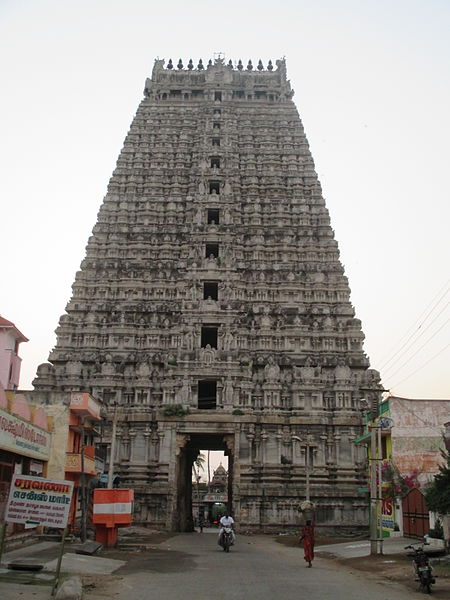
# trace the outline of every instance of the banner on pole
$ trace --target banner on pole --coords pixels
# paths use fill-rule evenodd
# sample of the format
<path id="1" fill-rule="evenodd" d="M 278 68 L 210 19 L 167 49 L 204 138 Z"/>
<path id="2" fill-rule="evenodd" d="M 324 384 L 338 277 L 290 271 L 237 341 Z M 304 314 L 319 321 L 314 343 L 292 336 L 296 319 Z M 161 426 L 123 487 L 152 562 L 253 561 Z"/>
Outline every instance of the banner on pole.
<path id="1" fill-rule="evenodd" d="M 50 480 L 42 478 L 25 475 L 13 474 L 5 515 L 5 521 L 13 523 L 23 523 L 33 526 L 41 525 L 56 528 L 63 528 L 67 526 L 73 490 L 73 482 L 69 481 Z"/>

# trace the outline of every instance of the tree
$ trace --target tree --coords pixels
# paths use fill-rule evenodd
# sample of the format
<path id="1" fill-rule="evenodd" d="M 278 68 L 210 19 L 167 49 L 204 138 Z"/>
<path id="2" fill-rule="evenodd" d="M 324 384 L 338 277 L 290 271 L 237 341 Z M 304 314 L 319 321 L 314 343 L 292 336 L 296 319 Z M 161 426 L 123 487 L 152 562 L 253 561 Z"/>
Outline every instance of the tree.
<path id="1" fill-rule="evenodd" d="M 198 484 L 200 477 L 200 471 L 204 471 L 204 467 L 205 459 L 204 454 L 200 453 L 199 453 L 193 463 L 192 468 L 194 479 Z"/>
<path id="2" fill-rule="evenodd" d="M 450 453 L 442 452 L 444 459 L 445 457 L 446 464 L 439 466 L 439 473 L 435 475 L 434 480 L 424 489 L 424 494 L 427 506 L 432 511 L 443 515 L 450 514 Z"/>

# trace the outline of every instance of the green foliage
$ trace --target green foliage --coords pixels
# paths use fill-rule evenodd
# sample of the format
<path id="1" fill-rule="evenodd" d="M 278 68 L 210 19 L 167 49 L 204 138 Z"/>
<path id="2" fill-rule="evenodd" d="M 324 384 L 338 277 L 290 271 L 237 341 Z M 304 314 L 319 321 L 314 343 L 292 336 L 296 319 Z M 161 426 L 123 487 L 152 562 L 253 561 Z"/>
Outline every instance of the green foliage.
<path id="1" fill-rule="evenodd" d="M 205 469 L 204 470 L 205 457 L 203 453 L 199 453 L 194 462 L 194 466 L 196 467 L 197 471 L 204 471 Z"/>
<path id="2" fill-rule="evenodd" d="M 288 459 L 286 456 L 282 455 L 281 456 L 281 464 L 287 465 L 292 464 L 292 460 Z"/>
<path id="3" fill-rule="evenodd" d="M 244 415 L 245 413 L 240 409 L 235 409 L 232 411 L 232 415 Z"/>
<path id="4" fill-rule="evenodd" d="M 419 483 L 417 477 L 417 472 L 414 472 L 410 475 L 402 476 L 397 468 L 391 460 L 385 460 L 381 464 L 383 488 L 383 497 L 388 498 L 394 498 L 397 496 L 404 497 L 412 488 L 419 487 Z"/>
<path id="5" fill-rule="evenodd" d="M 444 539 L 444 533 L 442 524 L 440 520 L 441 519 L 436 519 L 435 526 L 435 527 L 430 529 L 429 532 L 429 536 L 433 538 Z"/>
<path id="6" fill-rule="evenodd" d="M 424 493 L 427 506 L 431 511 L 441 514 L 450 514 L 450 455 L 445 453 L 446 465 L 440 466 L 439 473 L 435 476 L 433 481 L 425 488 Z"/>
<path id="7" fill-rule="evenodd" d="M 163 411 L 164 416 L 169 417 L 173 416 L 178 417 L 183 417 L 189 414 L 189 409 L 185 409 L 181 404 L 173 404 L 175 405 L 170 405 L 164 408 Z"/>

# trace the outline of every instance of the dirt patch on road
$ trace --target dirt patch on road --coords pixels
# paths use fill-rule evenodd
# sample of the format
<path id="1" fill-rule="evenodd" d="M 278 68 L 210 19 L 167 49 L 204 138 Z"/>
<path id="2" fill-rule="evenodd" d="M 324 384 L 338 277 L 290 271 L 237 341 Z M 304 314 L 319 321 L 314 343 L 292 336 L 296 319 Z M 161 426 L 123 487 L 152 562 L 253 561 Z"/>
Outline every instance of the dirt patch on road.
<path id="1" fill-rule="evenodd" d="M 321 537 L 316 537 L 315 546 L 321 546 L 341 543 L 352 542 L 356 541 L 367 540 L 367 536 L 363 536 L 351 538 L 345 538 L 327 537 L 323 536 Z M 276 542 L 286 546 L 293 547 L 300 546 L 302 545 L 299 540 L 299 535 L 279 535 L 273 538 Z"/>
<path id="2" fill-rule="evenodd" d="M 408 588 L 412 590 L 418 591 L 420 585 L 415 580 L 413 573 L 412 559 L 406 555 L 396 554 L 386 554 L 380 555 L 351 558 L 336 558 L 335 562 L 341 565 L 352 572 L 353 570 L 363 572 L 372 579 L 393 581 L 404 585 Z M 433 564 L 433 572 L 436 577 L 436 583 L 433 587 L 433 596 L 442 600 L 450 598 L 450 565 L 443 563 L 441 564 Z"/>
<path id="3" fill-rule="evenodd" d="M 177 551 L 154 548 L 149 548 L 144 551 L 129 553 L 111 551 L 102 553 L 103 557 L 126 561 L 125 565 L 117 570 L 114 574 L 121 575 L 126 575 L 141 572 L 152 572 L 165 573 L 189 571 L 195 567 L 195 557 L 189 554 Z"/>
<path id="4" fill-rule="evenodd" d="M 387 580 L 399 583 L 413 590 L 418 591 L 418 583 L 414 581 L 412 559 L 405 554 L 389 554 L 348 558 L 339 558 L 331 552 L 320 550 L 320 546 L 357 541 L 367 540 L 367 536 L 351 538 L 317 537 L 315 545 L 318 557 L 331 561 L 335 564 L 352 571 L 364 572 L 369 579 Z M 436 559 L 432 561 L 433 572 L 436 577 L 436 583 L 433 587 L 433 594 L 435 598 L 448 600 L 450 596 L 450 564 L 444 558 L 440 561 Z M 299 536 L 289 535 L 281 535 L 274 538 L 276 542 L 289 547 L 301 547 Z"/>

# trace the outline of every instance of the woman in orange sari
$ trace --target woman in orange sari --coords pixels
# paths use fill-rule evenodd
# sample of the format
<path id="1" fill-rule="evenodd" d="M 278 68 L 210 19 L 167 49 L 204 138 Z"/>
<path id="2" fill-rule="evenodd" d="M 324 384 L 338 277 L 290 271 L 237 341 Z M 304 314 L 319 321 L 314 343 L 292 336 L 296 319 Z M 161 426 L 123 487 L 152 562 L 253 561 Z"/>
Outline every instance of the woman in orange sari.
<path id="1" fill-rule="evenodd" d="M 303 541 L 304 554 L 304 558 L 307 563 L 308 561 L 308 567 L 312 567 L 312 562 L 314 558 L 314 545 L 315 541 L 314 536 L 314 529 L 315 525 L 310 521 L 312 520 L 307 520 L 305 525 L 302 530 L 302 534 L 299 541 Z"/>

